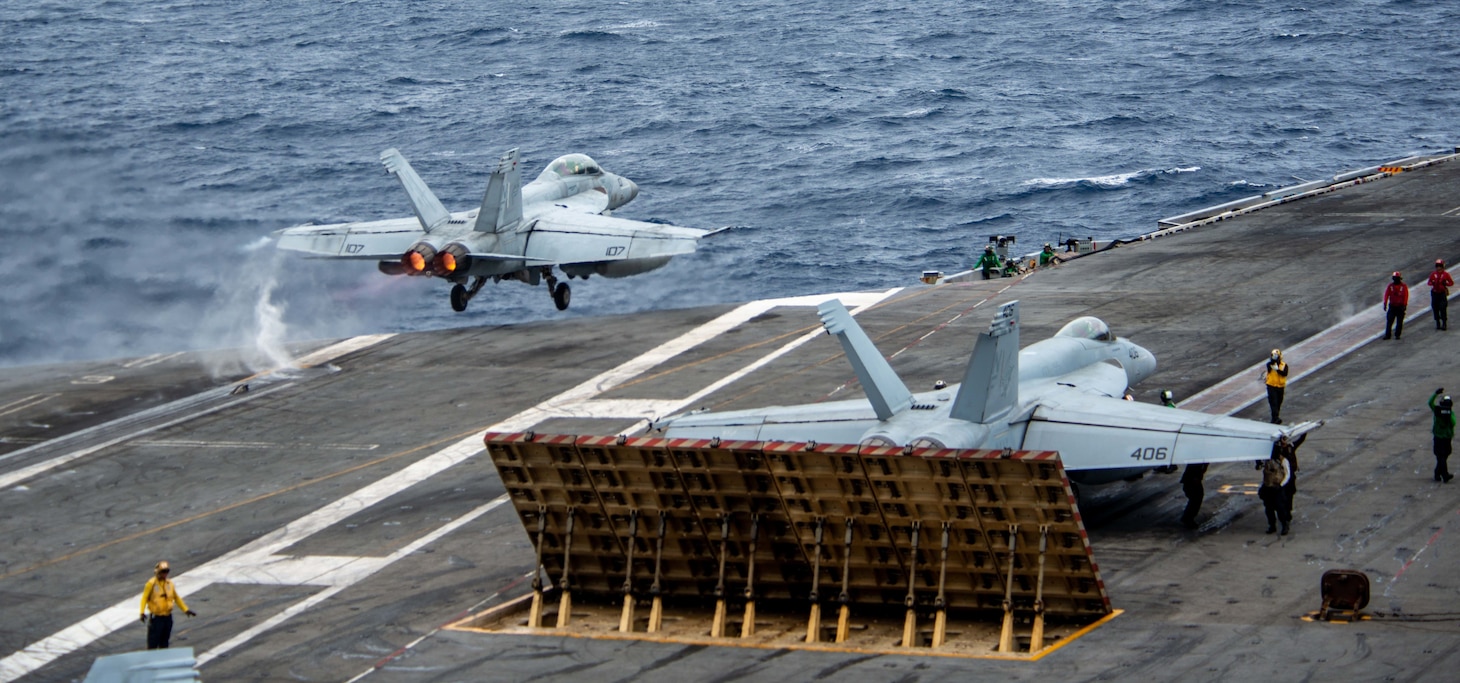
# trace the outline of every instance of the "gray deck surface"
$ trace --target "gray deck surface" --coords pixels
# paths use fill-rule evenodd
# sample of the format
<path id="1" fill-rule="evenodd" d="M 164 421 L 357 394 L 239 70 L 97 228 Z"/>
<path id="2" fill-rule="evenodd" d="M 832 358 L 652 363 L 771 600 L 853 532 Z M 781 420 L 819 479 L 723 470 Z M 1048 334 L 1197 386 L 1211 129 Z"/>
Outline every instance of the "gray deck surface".
<path id="1" fill-rule="evenodd" d="M 367 681 L 508 680 L 966 680 L 1454 680 L 1460 662 L 1460 555 L 1450 549 L 1460 528 L 1460 484 L 1433 483 L 1427 396 L 1438 386 L 1460 393 L 1459 340 L 1421 319 L 1398 341 L 1377 341 L 1289 387 L 1284 418 L 1328 420 L 1302 449 L 1293 535 L 1266 535 L 1250 466 L 1213 466 L 1199 531 L 1184 530 L 1177 522 L 1184 500 L 1174 474 L 1084 491 L 1081 506 L 1112 601 L 1125 614 L 1036 663 L 851 655 L 432 631 L 471 610 L 526 593 L 532 549 L 509 504 L 494 509 L 344 586 L 308 585 L 285 576 L 214 583 L 183 596 L 201 617 L 179 621 L 172 642 L 203 654 L 322 590 L 338 591 L 205 663 L 204 680 L 346 680 L 384 661 Z M 114 361 L 0 369 L 0 475 L 104 443 L 116 442 L 0 491 L 0 658 L 137 596 L 155 560 L 169 558 L 178 576 L 211 562 L 489 426 L 493 426 L 734 309 L 720 307 L 399 335 L 291 379 L 251 381 L 248 394 L 227 395 L 237 371 L 214 376 L 204 355 L 186 354 L 153 362 Z M 1403 270 L 1414 289 L 1411 307 L 1428 305 L 1423 280 L 1434 258 L 1460 259 L 1460 202 L 1460 162 L 1449 162 L 1255 213 L 1183 234 L 1114 249 L 1024 279 L 917 286 L 918 263 L 909 268 L 907 288 L 858 317 L 886 354 L 913 389 L 958 380 L 973 340 L 1000 302 L 1021 300 L 1026 345 L 1078 315 L 1095 315 L 1157 355 L 1161 370 L 1135 392 L 1150 403 L 1164 387 L 1186 397 L 1377 302 L 1391 270 Z M 490 461 L 478 454 L 296 540 L 277 556 L 382 559 L 504 493 Z M 777 307 L 627 379 L 597 399 L 682 399 L 817 327 L 813 306 Z M 823 334 L 694 404 L 734 409 L 858 396 L 835 340 Z M 1331 567 L 1365 570 L 1373 581 L 1372 621 L 1350 625 L 1307 624 L 1298 617 L 1319 607 L 1318 577 Z M 39 668 L 27 680 L 80 680 L 95 657 L 141 647 L 146 630 L 133 622 Z M 635 422 L 588 412 L 539 422 L 538 432 L 613 433 Z M 1264 403 L 1240 414 L 1262 420 Z"/>

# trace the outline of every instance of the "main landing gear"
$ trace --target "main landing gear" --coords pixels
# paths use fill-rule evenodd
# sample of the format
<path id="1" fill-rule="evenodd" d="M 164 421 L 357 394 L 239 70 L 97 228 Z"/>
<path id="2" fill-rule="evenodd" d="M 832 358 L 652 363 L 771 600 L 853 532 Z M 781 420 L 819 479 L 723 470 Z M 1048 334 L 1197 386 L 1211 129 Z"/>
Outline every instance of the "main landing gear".
<path id="1" fill-rule="evenodd" d="M 569 306 L 571 299 L 571 289 L 567 283 L 559 283 L 556 278 L 552 273 L 551 268 L 544 268 L 544 280 L 550 295 L 553 300 L 555 305 L 558 310 L 566 310 Z"/>
<path id="2" fill-rule="evenodd" d="M 476 277 L 469 288 L 459 283 L 455 284 L 451 290 L 450 295 L 450 301 L 452 309 L 457 312 L 461 312 L 465 311 L 469 302 L 481 289 L 485 283 L 486 277 Z"/>

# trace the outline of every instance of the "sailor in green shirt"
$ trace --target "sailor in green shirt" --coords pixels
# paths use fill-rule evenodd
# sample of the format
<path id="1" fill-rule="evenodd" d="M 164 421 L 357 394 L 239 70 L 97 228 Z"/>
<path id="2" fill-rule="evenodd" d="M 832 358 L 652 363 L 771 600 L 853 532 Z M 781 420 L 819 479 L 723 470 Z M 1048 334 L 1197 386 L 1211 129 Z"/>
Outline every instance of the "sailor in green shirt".
<path id="1" fill-rule="evenodd" d="M 984 280 L 991 279 L 991 273 L 996 273 L 1000 271 L 1002 267 L 1001 262 L 992 245 L 985 246 L 984 253 L 976 264 L 975 268 L 981 269 Z"/>
<path id="2" fill-rule="evenodd" d="M 1047 267 L 1060 262 L 1062 260 L 1056 255 L 1051 243 L 1044 243 L 1043 249 L 1040 253 L 1038 262 L 1040 267 Z"/>
<path id="3" fill-rule="evenodd" d="M 1448 470 L 1447 461 L 1450 454 L 1456 423 L 1451 396 L 1443 395 L 1443 388 L 1438 388 L 1430 398 L 1428 404 L 1434 415 L 1432 430 L 1434 441 L 1433 450 L 1436 461 L 1434 480 L 1448 483 L 1454 476 Z"/>

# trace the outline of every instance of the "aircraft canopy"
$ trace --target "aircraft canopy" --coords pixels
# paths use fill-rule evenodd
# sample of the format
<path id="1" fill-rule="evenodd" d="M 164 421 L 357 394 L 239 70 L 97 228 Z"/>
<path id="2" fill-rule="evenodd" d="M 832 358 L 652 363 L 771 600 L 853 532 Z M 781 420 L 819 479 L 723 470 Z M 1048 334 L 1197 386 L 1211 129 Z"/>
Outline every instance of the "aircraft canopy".
<path id="1" fill-rule="evenodd" d="M 586 155 L 582 154 L 570 154 L 558 158 L 549 164 L 539 177 L 549 177 L 566 178 L 572 176 L 592 176 L 601 174 L 601 170 L 596 162 Z"/>
<path id="2" fill-rule="evenodd" d="M 1116 337 L 1102 320 L 1089 316 L 1084 316 L 1076 319 L 1065 325 L 1055 336 L 1060 337 L 1069 337 L 1087 339 L 1108 342 L 1115 341 Z"/>

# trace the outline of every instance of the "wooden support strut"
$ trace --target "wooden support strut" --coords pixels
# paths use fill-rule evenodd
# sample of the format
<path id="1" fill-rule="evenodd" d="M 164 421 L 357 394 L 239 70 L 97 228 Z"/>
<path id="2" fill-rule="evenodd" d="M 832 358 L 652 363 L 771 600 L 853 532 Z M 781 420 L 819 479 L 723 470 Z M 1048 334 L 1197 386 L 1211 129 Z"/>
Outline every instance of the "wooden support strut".
<path id="1" fill-rule="evenodd" d="M 849 634 L 850 600 L 849 590 L 850 566 L 852 554 L 853 533 L 854 523 L 850 517 L 845 520 L 845 531 L 842 568 L 840 592 L 838 596 L 839 611 L 835 642 L 841 643 L 846 641 Z"/>
<path id="2" fill-rule="evenodd" d="M 533 576 L 531 583 L 533 594 L 529 612 L 528 623 L 528 628 L 541 628 L 541 623 L 544 597 L 542 575 L 544 569 L 542 559 L 546 526 L 547 510 L 546 505 L 538 505 L 538 520 L 536 532 L 536 555 Z"/>
<path id="3" fill-rule="evenodd" d="M 711 627 L 711 637 L 719 638 L 724 636 L 726 621 L 726 589 L 725 585 L 728 549 L 728 540 L 730 532 L 730 517 L 728 513 L 721 518 L 721 532 L 719 560 L 718 581 L 714 591 L 716 599 L 716 605 Z"/>
<path id="4" fill-rule="evenodd" d="M 916 569 L 921 525 L 921 521 L 913 521 L 911 528 L 911 550 L 908 566 L 908 590 L 904 601 L 906 608 L 902 642 L 901 647 L 915 647 L 917 634 L 916 613 L 915 607 L 916 601 L 915 591 Z"/>
<path id="5" fill-rule="evenodd" d="M 816 518 L 814 535 L 815 545 L 813 558 L 812 579 L 812 585 L 809 595 L 810 611 L 805 642 L 814 643 L 819 641 L 821 628 L 821 614 L 819 598 L 820 563 L 823 550 L 823 537 L 824 517 Z"/>
<path id="6" fill-rule="evenodd" d="M 744 591 L 746 602 L 740 637 L 745 638 L 754 635 L 755 619 L 755 594 L 754 590 L 755 570 L 755 559 L 759 530 L 759 515 L 752 515 L 751 530 L 747 558 L 747 582 Z"/>
<path id="7" fill-rule="evenodd" d="M 638 523 L 638 509 L 632 509 L 630 513 L 629 535 L 627 545 L 627 553 L 626 576 L 623 586 L 623 608 L 619 627 L 619 631 L 625 633 L 632 632 L 634 619 L 635 601 L 632 591 L 633 564 Z"/>
<path id="8" fill-rule="evenodd" d="M 655 566 L 653 580 L 650 590 L 652 598 L 651 609 L 647 631 L 651 633 L 659 632 L 662 624 L 662 586 L 661 581 L 662 555 L 667 526 L 667 514 L 664 510 L 659 512 L 659 523 L 656 544 Z"/>
<path id="9" fill-rule="evenodd" d="M 1013 627 L 1014 621 L 1012 595 L 1016 557 L 1016 548 L 1018 532 L 1018 524 L 1010 526 L 1008 534 L 1008 546 L 1009 552 L 1007 578 L 1005 584 L 1005 596 L 1002 604 L 1004 615 L 998 649 L 998 653 L 1012 653 L 1014 649 Z"/>
<path id="10" fill-rule="evenodd" d="M 557 628 L 566 628 L 569 624 L 572 606 L 572 594 L 569 576 L 572 544 L 575 522 L 575 507 L 569 507 L 566 512 L 566 530 L 564 544 L 563 566 L 558 585 L 561 596 L 556 625 Z"/>
<path id="11" fill-rule="evenodd" d="M 1030 652 L 1033 653 L 1043 649 L 1044 631 L 1044 604 L 1042 598 L 1046 561 L 1046 555 L 1049 525 L 1040 525 L 1040 531 L 1039 554 L 1034 609 L 1035 613 L 1031 637 Z"/>
<path id="12" fill-rule="evenodd" d="M 934 601 L 935 613 L 935 623 L 930 647 L 936 648 L 941 646 L 946 642 L 947 618 L 947 605 L 945 589 L 950 542 L 950 530 L 952 525 L 948 522 L 943 522 L 942 527 L 938 591 Z"/>

